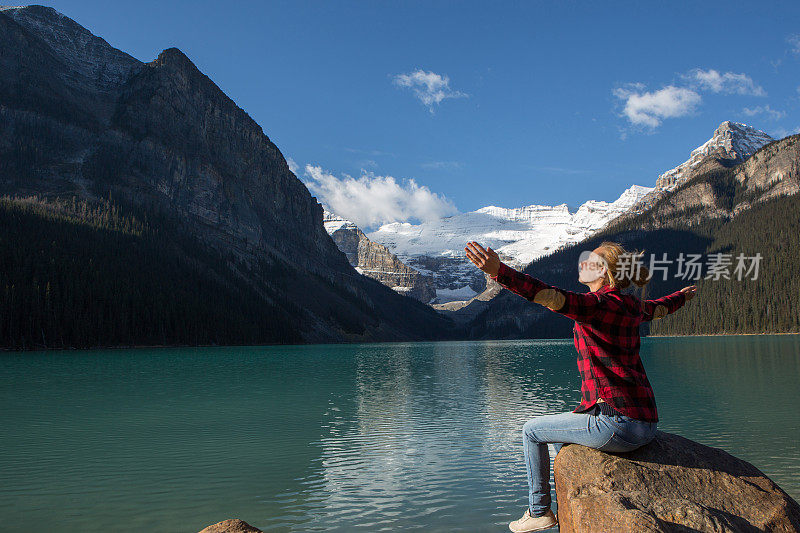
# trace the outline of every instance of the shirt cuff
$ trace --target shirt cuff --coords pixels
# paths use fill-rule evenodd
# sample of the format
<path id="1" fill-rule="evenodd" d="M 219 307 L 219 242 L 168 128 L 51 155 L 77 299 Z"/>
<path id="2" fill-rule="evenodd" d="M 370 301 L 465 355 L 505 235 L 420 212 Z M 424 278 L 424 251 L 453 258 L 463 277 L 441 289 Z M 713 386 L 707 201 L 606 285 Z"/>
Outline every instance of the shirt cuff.
<path id="1" fill-rule="evenodd" d="M 669 311 L 671 313 L 682 307 L 686 301 L 686 293 L 681 290 L 675 292 L 674 294 L 678 297 L 672 301 L 676 302 Z"/>
<path id="2" fill-rule="evenodd" d="M 499 283 L 504 285 L 508 284 L 509 279 L 509 272 L 510 268 L 505 263 L 501 262 L 497 274 L 493 276 L 488 276 Z"/>

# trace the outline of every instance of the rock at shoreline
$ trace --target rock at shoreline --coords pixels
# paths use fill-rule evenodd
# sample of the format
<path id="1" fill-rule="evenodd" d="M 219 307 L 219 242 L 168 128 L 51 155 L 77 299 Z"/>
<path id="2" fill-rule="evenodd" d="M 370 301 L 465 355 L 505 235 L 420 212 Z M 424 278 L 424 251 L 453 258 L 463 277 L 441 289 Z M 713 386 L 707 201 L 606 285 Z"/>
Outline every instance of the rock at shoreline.
<path id="1" fill-rule="evenodd" d="M 557 497 L 560 532 L 640 532 L 644 531 L 677 532 L 699 531 L 710 532 L 744 532 L 751 531 L 800 532 L 800 505 L 756 467 L 720 449 L 706 446 L 674 434 L 658 431 L 654 440 L 639 449 L 625 453 L 608 453 L 577 444 L 565 444 L 554 460 L 554 475 Z"/>
<path id="2" fill-rule="evenodd" d="M 209 526 L 201 530 L 199 533 L 263 533 L 262 530 L 258 529 L 239 519 L 228 519 Z"/>

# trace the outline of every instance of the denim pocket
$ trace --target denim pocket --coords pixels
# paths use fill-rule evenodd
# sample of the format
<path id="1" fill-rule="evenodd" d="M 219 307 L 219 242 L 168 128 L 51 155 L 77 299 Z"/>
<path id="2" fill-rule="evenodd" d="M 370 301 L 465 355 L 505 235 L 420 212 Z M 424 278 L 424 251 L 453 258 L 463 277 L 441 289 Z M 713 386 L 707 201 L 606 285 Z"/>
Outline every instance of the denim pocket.
<path id="1" fill-rule="evenodd" d="M 617 453 L 633 451 L 643 445 L 642 444 L 632 443 L 628 441 L 615 431 L 607 442 L 599 448 L 600 451 Z"/>
<path id="2" fill-rule="evenodd" d="M 619 414 L 611 415 L 605 415 L 601 413 L 600 417 L 601 416 L 605 416 L 609 421 L 611 425 L 619 428 L 623 428 L 637 422 L 636 420 L 624 415 Z"/>
<path id="3" fill-rule="evenodd" d="M 612 415 L 606 417 L 609 425 L 613 432 L 615 437 L 608 442 L 618 441 L 619 447 L 626 446 L 633 446 L 637 447 L 645 444 L 651 441 L 655 433 L 655 424 L 631 418 L 624 415 Z"/>

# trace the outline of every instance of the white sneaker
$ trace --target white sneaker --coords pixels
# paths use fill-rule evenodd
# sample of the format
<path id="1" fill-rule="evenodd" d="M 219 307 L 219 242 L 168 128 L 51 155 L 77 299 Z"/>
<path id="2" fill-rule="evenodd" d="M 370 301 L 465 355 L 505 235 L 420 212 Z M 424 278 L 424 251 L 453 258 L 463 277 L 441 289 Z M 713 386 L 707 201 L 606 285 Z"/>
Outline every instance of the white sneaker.
<path id="1" fill-rule="evenodd" d="M 547 510 L 546 514 L 538 517 L 531 517 L 529 509 L 526 509 L 524 515 L 519 519 L 509 523 L 509 529 L 515 533 L 525 533 L 550 529 L 558 524 L 557 518 L 551 509 Z"/>

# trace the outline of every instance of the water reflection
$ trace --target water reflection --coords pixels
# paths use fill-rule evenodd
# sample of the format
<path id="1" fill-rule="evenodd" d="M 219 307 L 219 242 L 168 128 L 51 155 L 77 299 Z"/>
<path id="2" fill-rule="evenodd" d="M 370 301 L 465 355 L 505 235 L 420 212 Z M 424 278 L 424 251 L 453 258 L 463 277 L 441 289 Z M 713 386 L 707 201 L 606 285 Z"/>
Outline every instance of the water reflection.
<path id="1" fill-rule="evenodd" d="M 474 530 L 477 522 L 489 529 L 502 526 L 526 507 L 526 485 L 520 428 L 530 417 L 572 410 L 581 401 L 575 351 L 570 340 L 536 341 L 462 342 L 363 347 L 354 353 L 356 408 L 351 423 L 332 428 L 320 442 L 323 471 L 321 516 L 303 523 L 304 528 L 391 529 L 399 525 L 437 530 L 435 524 L 452 524 L 444 529 Z M 724 444 L 733 454 L 741 443 L 741 413 L 709 422 L 702 413 L 741 405 L 757 395 L 775 400 L 777 395 L 759 391 L 764 385 L 791 392 L 793 386 L 775 375 L 798 371 L 798 338 L 765 341 L 762 347 L 755 337 L 746 341 L 710 339 L 646 339 L 642 357 L 657 391 L 663 430 L 676 432 L 710 445 Z M 795 472 L 800 461 L 796 453 L 782 453 L 777 461 L 759 453 L 752 463 L 772 466 L 775 480 Z M 776 421 L 759 417 L 764 427 L 748 429 L 762 444 Z M 788 452 L 792 434 L 775 435 L 773 445 Z M 754 355 L 762 348 L 769 352 L 762 365 Z M 752 450 L 764 450 L 754 441 Z M 551 472 L 554 455 L 551 445 Z"/>
<path id="2" fill-rule="evenodd" d="M 501 531 L 526 508 L 527 494 L 521 428 L 530 417 L 573 410 L 580 403 L 580 381 L 572 339 L 550 340 L 205 348 L 174 350 L 124 350 L 11 356 L 0 360 L 0 399 L 3 403 L 0 466 L 0 516 L 9 531 L 23 531 L 32 520 L 44 530 L 79 531 L 196 530 L 225 518 L 239 517 L 266 531 L 351 530 Z M 796 499 L 800 496 L 800 415 L 794 407 L 800 370 L 800 336 L 643 338 L 642 358 L 654 389 L 660 417 L 659 428 L 723 449 L 756 465 Z"/>

